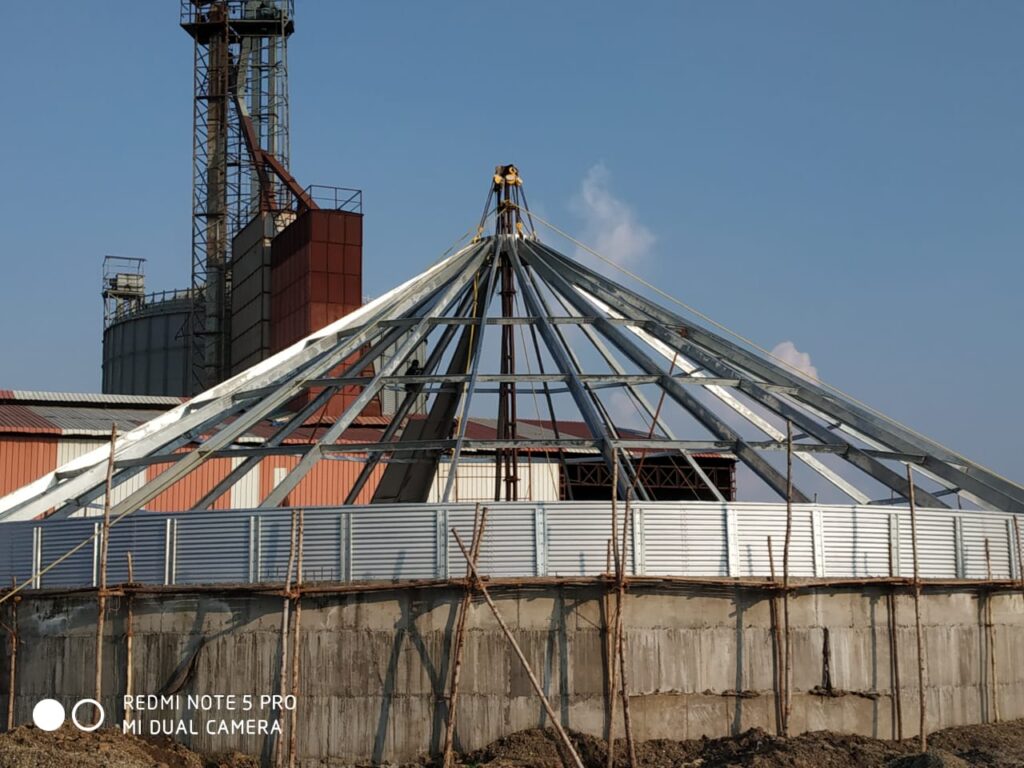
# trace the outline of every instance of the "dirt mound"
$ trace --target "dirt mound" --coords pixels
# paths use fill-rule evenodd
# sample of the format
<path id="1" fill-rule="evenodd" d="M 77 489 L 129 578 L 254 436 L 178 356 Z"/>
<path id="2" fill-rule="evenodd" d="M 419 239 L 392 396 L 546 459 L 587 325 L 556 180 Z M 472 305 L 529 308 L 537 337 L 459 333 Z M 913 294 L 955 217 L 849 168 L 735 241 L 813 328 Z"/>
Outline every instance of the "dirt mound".
<path id="1" fill-rule="evenodd" d="M 653 740 L 637 744 L 637 759 L 644 768 L 969 768 L 1024 768 L 1024 720 L 994 725 L 965 726 L 938 732 L 929 737 L 930 750 L 924 755 L 916 753 L 917 741 L 893 742 L 834 732 L 810 732 L 787 740 L 758 729 L 751 729 L 735 737 L 685 741 Z M 561 768 L 572 764 L 562 753 L 560 741 L 553 729 L 536 729 L 515 733 L 462 758 L 462 765 L 495 768 Z M 606 768 L 607 744 L 601 739 L 573 732 L 571 739 L 586 768 Z M 615 746 L 615 767 L 622 768 L 628 766 L 625 744 L 617 739 Z"/>
<path id="2" fill-rule="evenodd" d="M 91 733 L 84 733 L 70 726 L 65 726 L 53 732 L 45 732 L 31 726 L 23 726 L 0 736 L 0 768 L 141 768 L 259 768 L 260 762 L 255 758 L 235 753 L 213 757 L 201 756 L 167 738 L 151 739 L 125 735 L 117 728 L 107 728 Z"/>
<path id="3" fill-rule="evenodd" d="M 893 742 L 831 732 L 812 732 L 786 740 L 755 728 L 734 737 L 685 741 L 653 740 L 637 744 L 637 757 L 643 768 L 976 768 L 1024 768 L 1024 719 L 1001 724 L 954 727 L 929 736 L 929 753 L 916 755 L 916 741 Z M 138 738 L 108 728 L 88 735 L 68 726 L 50 734 L 27 725 L 0 736 L 0 768 L 235 768 L 260 768 L 259 759 L 236 753 L 214 756 L 202 756 L 168 739 Z M 494 768 L 560 768 L 571 765 L 554 730 L 536 729 L 515 733 L 462 758 L 460 765 Z M 573 744 L 587 768 L 606 768 L 607 744 L 601 739 L 573 732 Z M 615 768 L 628 766 L 624 741 L 616 740 Z"/>

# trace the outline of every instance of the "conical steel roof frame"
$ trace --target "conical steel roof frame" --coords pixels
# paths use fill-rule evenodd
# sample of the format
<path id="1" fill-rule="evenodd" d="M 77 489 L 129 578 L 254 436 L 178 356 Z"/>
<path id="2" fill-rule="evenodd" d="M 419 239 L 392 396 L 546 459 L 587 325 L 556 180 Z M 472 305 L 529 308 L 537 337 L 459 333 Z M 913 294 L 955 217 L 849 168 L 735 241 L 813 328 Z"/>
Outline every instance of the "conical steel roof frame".
<path id="1" fill-rule="evenodd" d="M 914 488 L 918 505 L 939 508 L 967 502 L 983 509 L 1024 513 L 1024 488 L 849 398 L 669 309 L 540 241 L 531 227 L 499 227 L 500 234 L 481 237 L 386 294 L 248 370 L 118 438 L 113 483 L 116 488 L 154 465 L 169 465 L 161 473 L 135 486 L 110 508 L 114 522 L 136 511 L 214 457 L 240 459 L 236 467 L 194 506 L 206 509 L 265 457 L 279 454 L 298 455 L 298 462 L 258 506 L 279 507 L 319 461 L 360 454 L 365 465 L 356 486 L 339 504 L 351 503 L 375 464 L 444 456 L 451 464 L 442 500 L 449 499 L 461 456 L 471 451 L 591 451 L 617 472 L 620 494 L 646 495 L 636 464 L 652 451 L 680 456 L 690 464 L 719 500 L 725 501 L 691 456 L 704 451 L 729 451 L 777 496 L 787 498 L 787 477 L 771 461 L 787 448 L 786 423 L 799 432 L 790 447 L 808 477 L 858 504 L 886 504 L 910 497 L 910 487 L 900 465 L 910 465 L 926 481 Z M 104 497 L 109 444 L 83 456 L 0 499 L 0 521 L 25 520 L 44 515 L 66 517 Z M 554 439 L 474 439 L 466 433 L 475 398 L 490 382 L 512 389 L 517 397 L 541 391 Z M 485 330 L 493 325 L 529 327 L 538 373 L 483 372 Z M 406 395 L 378 443 L 337 442 L 385 386 L 406 388 Z M 415 399 L 425 396 L 436 404 L 443 393 L 457 413 L 443 439 L 411 440 L 403 431 Z M 310 444 L 298 447 L 285 441 L 344 388 L 360 389 L 350 406 Z M 646 437 L 620 428 L 600 394 L 610 388 L 626 393 L 652 427 Z M 553 393 L 567 394 L 591 435 L 586 438 L 559 436 Z M 492 314 L 489 309 L 498 289 L 499 269 L 508 269 L 524 311 L 516 316 Z M 661 408 L 667 403 L 706 433 L 702 439 L 677 439 Z M 467 369 L 460 373 L 438 373 L 461 343 Z M 243 439 L 268 422 L 275 426 L 272 436 L 255 444 Z M 422 372 L 399 373 L 427 345 Z M 603 361 L 600 374 L 585 371 L 586 355 Z M 793 502 L 811 501 L 812 490 L 792 488 Z M 568 337 L 572 327 L 587 341 L 585 354 Z M 287 406 L 306 392 L 309 401 L 296 412 Z M 643 394 L 644 387 L 658 391 L 657 407 Z M 880 488 L 890 496 L 874 498 Z"/>

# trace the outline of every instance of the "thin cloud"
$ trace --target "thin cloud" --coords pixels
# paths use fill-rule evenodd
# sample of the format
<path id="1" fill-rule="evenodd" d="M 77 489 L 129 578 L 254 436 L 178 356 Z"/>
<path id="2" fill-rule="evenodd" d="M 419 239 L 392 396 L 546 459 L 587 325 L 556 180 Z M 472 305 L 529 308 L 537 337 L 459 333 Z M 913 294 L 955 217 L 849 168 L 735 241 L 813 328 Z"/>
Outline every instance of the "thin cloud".
<path id="1" fill-rule="evenodd" d="M 805 352 L 801 352 L 792 341 L 786 340 L 778 344 L 771 350 L 771 354 L 807 376 L 816 379 L 818 378 L 818 371 L 812 362 L 810 354 Z"/>
<path id="2" fill-rule="evenodd" d="M 611 192 L 610 185 L 611 177 L 607 168 L 599 163 L 589 169 L 581 184 L 580 190 L 572 202 L 572 209 L 583 221 L 581 240 L 600 254 L 624 267 L 634 269 L 642 265 L 648 258 L 656 239 L 652 232 L 639 222 L 631 206 Z M 591 257 L 578 248 L 575 257 L 591 262 Z M 601 263 L 598 268 L 602 271 L 609 271 L 608 265 Z"/>

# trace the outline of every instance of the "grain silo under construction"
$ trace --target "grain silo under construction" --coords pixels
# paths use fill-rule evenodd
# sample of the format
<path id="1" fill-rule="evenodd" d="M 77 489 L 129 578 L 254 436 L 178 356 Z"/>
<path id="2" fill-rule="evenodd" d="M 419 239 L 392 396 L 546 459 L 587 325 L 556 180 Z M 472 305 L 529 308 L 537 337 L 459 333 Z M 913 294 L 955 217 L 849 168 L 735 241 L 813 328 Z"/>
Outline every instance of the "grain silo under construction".
<path id="1" fill-rule="evenodd" d="M 403 284 L 224 381 L 0 499 L 0 582 L 16 585 L 0 598 L 22 643 L 4 666 L 13 721 L 26 722 L 34 702 L 57 692 L 65 704 L 95 697 L 112 720 L 144 732 L 187 722 L 175 735 L 196 748 L 292 756 L 296 765 L 379 763 L 478 747 L 517 730 L 541 726 L 634 740 L 728 735 L 753 726 L 792 734 L 826 728 L 892 739 L 950 725 L 1024 717 L 1024 585 L 1020 526 L 1024 489 L 703 321 L 652 285 L 635 291 L 555 249 L 538 235 L 516 166 L 502 165 L 489 181 L 485 212 L 474 238 Z M 194 706 L 184 695 L 257 696 L 250 714 Z M 188 503 L 174 512 L 155 502 L 183 486 Z M 395 408 L 374 406 L 389 392 Z"/>

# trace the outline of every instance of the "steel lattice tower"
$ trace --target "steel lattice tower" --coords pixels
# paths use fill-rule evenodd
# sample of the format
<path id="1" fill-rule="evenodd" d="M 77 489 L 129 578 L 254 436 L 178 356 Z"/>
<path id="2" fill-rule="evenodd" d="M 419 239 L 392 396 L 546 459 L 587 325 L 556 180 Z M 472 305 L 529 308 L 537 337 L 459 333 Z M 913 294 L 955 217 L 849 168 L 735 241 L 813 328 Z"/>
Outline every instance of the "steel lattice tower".
<path id="1" fill-rule="evenodd" d="M 228 347 L 231 297 L 230 248 L 233 235 L 261 209 L 261 201 L 288 194 L 285 189 L 275 189 L 276 179 L 263 182 L 271 188 L 262 189 L 256 159 L 262 150 L 287 168 L 289 160 L 289 120 L 287 70 L 287 40 L 294 30 L 294 0 L 181 0 L 181 25 L 194 40 L 194 95 L 192 237 L 192 309 L 187 329 L 193 392 L 200 392 L 229 376 Z M 259 147 L 246 147 L 246 131 Z"/>

